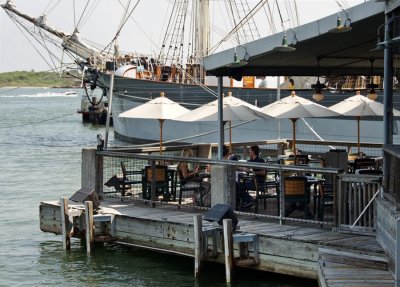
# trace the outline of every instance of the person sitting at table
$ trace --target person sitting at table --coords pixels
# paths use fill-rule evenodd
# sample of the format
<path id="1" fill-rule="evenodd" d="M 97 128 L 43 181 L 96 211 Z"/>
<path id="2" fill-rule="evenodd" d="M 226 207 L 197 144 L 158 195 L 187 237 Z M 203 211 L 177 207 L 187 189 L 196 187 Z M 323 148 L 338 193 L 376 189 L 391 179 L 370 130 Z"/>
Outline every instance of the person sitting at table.
<path id="1" fill-rule="evenodd" d="M 223 155 L 222 159 L 227 160 L 228 160 L 231 154 L 228 147 L 225 145 L 223 145 L 223 152 L 222 156 Z"/>
<path id="2" fill-rule="evenodd" d="M 199 176 L 200 168 L 197 164 L 194 168 L 190 168 L 189 163 L 185 162 L 180 162 L 178 165 L 178 172 L 181 183 L 185 188 L 193 188 L 193 190 L 198 190 L 202 187 L 203 202 L 205 206 L 210 206 L 211 203 L 210 188 L 211 187 L 209 182 L 203 182 Z M 193 153 L 192 149 L 188 148 L 184 148 L 181 153 L 181 157 L 193 157 Z M 193 200 L 196 205 L 200 205 L 201 201 L 200 196 L 200 192 L 195 192 Z"/>
<path id="3" fill-rule="evenodd" d="M 237 196 L 241 203 L 240 208 L 246 208 L 250 207 L 254 204 L 254 200 L 252 196 L 248 192 L 248 190 L 256 190 L 256 188 L 254 180 L 246 180 L 243 182 L 237 182 L 237 192 L 238 192 Z M 254 145 L 250 147 L 249 153 L 250 159 L 246 162 L 252 162 L 265 163 L 264 159 L 260 158 L 260 150 L 258 145 Z M 265 182 L 266 169 L 253 168 L 253 173 L 255 177 L 255 180 L 259 183 Z M 241 169 L 245 171 L 250 172 L 250 169 Z"/>

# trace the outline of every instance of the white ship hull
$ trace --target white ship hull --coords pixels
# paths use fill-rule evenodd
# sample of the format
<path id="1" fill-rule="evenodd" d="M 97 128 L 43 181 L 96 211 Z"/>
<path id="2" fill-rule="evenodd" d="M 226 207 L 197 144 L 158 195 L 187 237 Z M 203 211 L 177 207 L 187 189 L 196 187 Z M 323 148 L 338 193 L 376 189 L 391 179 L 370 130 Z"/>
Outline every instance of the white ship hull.
<path id="1" fill-rule="evenodd" d="M 204 92 L 197 94 L 190 85 L 163 83 L 133 79 L 117 79 L 115 83 L 112 108 L 114 123 L 114 132 L 116 138 L 136 144 L 154 142 L 159 142 L 159 122 L 155 119 L 135 119 L 118 117 L 119 114 L 143 103 L 159 95 L 159 91 L 166 90 L 166 96 L 175 101 L 183 104 L 192 109 L 204 103 L 212 101 L 215 97 Z M 315 140 L 322 139 L 328 141 L 357 141 L 357 126 L 355 118 L 310 118 L 297 121 L 296 130 L 297 139 L 304 139 Z M 292 139 L 292 125 L 290 120 L 284 119 L 263 119 L 250 122 L 232 122 L 232 142 L 257 141 L 276 139 Z M 165 120 L 163 127 L 163 141 L 177 143 L 217 143 L 219 138 L 217 122 L 182 122 L 170 120 Z M 276 99 L 276 90 L 256 89 L 243 89 L 226 88 L 226 91 L 232 91 L 234 95 L 251 103 L 257 102 L 264 106 Z M 361 142 L 381 143 L 383 135 L 383 121 L 380 117 L 369 120 L 365 119 L 361 121 Z M 329 106 L 344 99 L 353 93 L 329 95 L 328 100 L 321 104 Z M 310 98 L 313 92 L 309 90 L 297 91 L 301 96 Z M 229 143 L 229 129 L 226 123 L 225 130 L 225 141 Z M 394 141 L 398 141 L 400 136 L 394 135 Z M 286 96 L 287 91 L 282 91 L 282 96 Z M 135 90 L 133 93 L 130 88 Z M 189 91 L 185 89 L 186 85 Z M 134 95 L 135 97 L 125 95 Z"/>

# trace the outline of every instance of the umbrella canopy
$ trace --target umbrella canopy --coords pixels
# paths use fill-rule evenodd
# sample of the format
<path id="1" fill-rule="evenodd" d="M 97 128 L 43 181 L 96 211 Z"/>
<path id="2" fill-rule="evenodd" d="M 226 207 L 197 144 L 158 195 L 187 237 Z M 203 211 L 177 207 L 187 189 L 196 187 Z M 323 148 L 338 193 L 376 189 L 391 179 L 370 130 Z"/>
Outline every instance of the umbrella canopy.
<path id="1" fill-rule="evenodd" d="M 298 118 L 317 117 L 323 117 L 336 116 L 339 114 L 321 105 L 301 97 L 297 96 L 293 90 L 291 95 L 280 100 L 274 102 L 260 109 L 265 113 L 275 118 L 286 118 L 292 120 L 293 130 L 293 144 L 292 148 L 295 156 L 296 154 L 296 122 Z"/>
<path id="2" fill-rule="evenodd" d="M 271 117 L 262 112 L 260 108 L 257 107 L 235 97 L 229 92 L 227 96 L 223 98 L 223 121 L 245 121 L 266 118 L 271 118 Z M 190 122 L 197 121 L 218 121 L 218 100 L 205 104 L 193 110 L 188 113 L 184 114 L 173 119 L 179 121 L 186 121 Z M 231 145 L 231 127 L 230 130 L 230 147 Z"/>
<path id="3" fill-rule="evenodd" d="M 350 97 L 330 107 L 329 109 L 340 114 L 344 116 L 352 116 L 356 117 L 357 121 L 357 125 L 358 141 L 357 145 L 358 149 L 358 152 L 360 152 L 360 121 L 361 117 L 370 116 L 383 116 L 384 110 L 384 106 L 380 103 L 361 95 L 359 91 L 357 91 L 355 96 Z M 393 116 L 400 116 L 400 111 L 393 109 Z"/>
<path id="4" fill-rule="evenodd" d="M 164 120 L 171 119 L 179 115 L 185 114 L 190 111 L 190 110 L 169 99 L 164 96 L 166 94 L 161 93 L 159 97 L 141 105 L 119 114 L 119 117 L 131 118 L 154 119 L 158 119 L 160 124 L 160 155 L 162 152 L 162 136 L 163 124 Z"/>

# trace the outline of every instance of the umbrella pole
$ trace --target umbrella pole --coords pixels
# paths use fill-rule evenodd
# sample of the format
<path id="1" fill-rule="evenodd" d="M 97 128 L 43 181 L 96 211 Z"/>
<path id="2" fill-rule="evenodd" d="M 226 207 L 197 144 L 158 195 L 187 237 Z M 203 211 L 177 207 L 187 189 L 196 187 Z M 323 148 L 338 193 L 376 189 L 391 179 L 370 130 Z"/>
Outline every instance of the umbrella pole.
<path id="1" fill-rule="evenodd" d="M 163 119 L 159 119 L 160 125 L 160 156 L 162 153 L 162 147 L 163 131 L 163 124 L 164 120 Z"/>
<path id="2" fill-rule="evenodd" d="M 232 153 L 232 130 L 231 130 L 232 128 L 231 121 L 229 121 L 229 152 Z"/>
<path id="3" fill-rule="evenodd" d="M 293 137 L 293 141 L 292 148 L 295 160 L 296 160 L 296 123 L 297 119 L 291 119 L 292 123 Z"/>
<path id="4" fill-rule="evenodd" d="M 358 155 L 360 155 L 360 116 L 357 116 L 357 125 L 358 141 L 357 145 L 358 149 Z"/>

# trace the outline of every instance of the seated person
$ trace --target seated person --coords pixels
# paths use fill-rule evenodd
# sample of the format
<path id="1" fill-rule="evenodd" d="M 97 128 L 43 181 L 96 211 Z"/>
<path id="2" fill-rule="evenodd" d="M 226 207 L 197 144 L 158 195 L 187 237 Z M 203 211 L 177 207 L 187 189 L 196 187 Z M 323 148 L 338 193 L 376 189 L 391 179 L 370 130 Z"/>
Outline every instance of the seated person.
<path id="1" fill-rule="evenodd" d="M 193 187 L 194 190 L 202 188 L 203 202 L 206 207 L 211 205 L 210 195 L 209 191 L 210 191 L 210 182 L 203 182 L 201 178 L 198 176 L 200 169 L 197 164 L 192 170 L 187 162 L 180 162 L 178 165 L 178 172 L 181 183 L 181 186 L 188 187 Z M 184 148 L 181 153 L 181 157 L 193 157 L 193 153 L 192 149 L 188 148 Z M 201 201 L 199 192 L 195 192 L 193 200 L 196 205 L 200 205 Z"/>
<path id="2" fill-rule="evenodd" d="M 257 190 L 255 185 L 254 180 L 245 180 L 247 181 L 237 183 L 237 196 L 240 200 L 241 204 L 240 208 L 246 208 L 250 207 L 254 204 L 254 200 L 252 196 L 246 191 L 251 190 Z M 247 162 L 253 162 L 266 163 L 259 155 L 260 151 L 259 146 L 254 145 L 250 147 L 249 155 L 250 153 L 250 158 Z M 254 168 L 253 171 L 255 178 L 258 182 L 265 182 L 266 170 L 262 169 Z M 244 170 L 249 171 L 248 168 Z"/>

